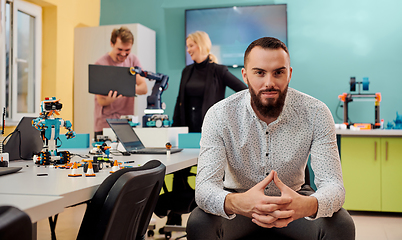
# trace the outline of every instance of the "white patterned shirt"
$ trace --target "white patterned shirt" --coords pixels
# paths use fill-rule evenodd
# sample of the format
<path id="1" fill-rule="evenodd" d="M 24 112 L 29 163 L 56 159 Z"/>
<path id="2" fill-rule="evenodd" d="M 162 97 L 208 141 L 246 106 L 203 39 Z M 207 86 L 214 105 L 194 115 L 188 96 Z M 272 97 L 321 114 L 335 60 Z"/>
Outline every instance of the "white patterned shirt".
<path id="1" fill-rule="evenodd" d="M 196 178 L 196 201 L 199 207 L 204 211 L 230 219 L 236 215 L 228 216 L 224 210 L 224 203 L 226 195 L 230 193 L 225 188 L 242 192 L 246 191 L 261 181 L 273 170 L 277 171 L 279 177 L 287 186 L 296 191 L 300 190 L 305 180 L 305 169 L 309 154 L 311 154 L 311 166 L 315 176 L 315 184 L 318 190 L 312 195 L 318 199 L 318 210 L 315 218 L 329 217 L 341 208 L 344 202 L 345 196 L 339 155 L 337 146 L 334 122 L 331 113 L 324 103 L 308 95 L 288 87 L 288 92 L 282 112 L 276 120 L 268 125 L 257 117 L 251 105 L 249 89 L 239 92 L 219 102 L 209 109 L 205 117 L 202 128 L 201 147 L 198 163 L 198 170 Z M 265 190 L 265 194 L 271 196 L 280 196 L 280 190 L 271 182 Z"/>

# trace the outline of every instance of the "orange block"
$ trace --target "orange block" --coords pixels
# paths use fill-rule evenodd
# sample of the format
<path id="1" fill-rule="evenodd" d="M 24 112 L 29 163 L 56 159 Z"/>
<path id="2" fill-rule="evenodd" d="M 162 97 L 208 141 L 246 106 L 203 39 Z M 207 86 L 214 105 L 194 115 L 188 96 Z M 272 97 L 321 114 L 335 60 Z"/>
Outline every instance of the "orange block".
<path id="1" fill-rule="evenodd" d="M 372 129 L 371 124 L 363 123 L 355 123 L 353 126 L 360 129 L 361 130 L 370 130 Z"/>

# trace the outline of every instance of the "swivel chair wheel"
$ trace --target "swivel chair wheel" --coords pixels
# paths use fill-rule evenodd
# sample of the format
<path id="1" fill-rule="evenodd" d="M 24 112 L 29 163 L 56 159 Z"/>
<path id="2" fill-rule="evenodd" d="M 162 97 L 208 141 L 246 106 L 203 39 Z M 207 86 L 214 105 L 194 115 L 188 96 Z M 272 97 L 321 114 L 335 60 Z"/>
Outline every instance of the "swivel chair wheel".
<path id="1" fill-rule="evenodd" d="M 154 235 L 154 231 L 152 230 L 148 230 L 147 235 L 149 237 L 155 236 Z"/>
<path id="2" fill-rule="evenodd" d="M 167 239 L 171 239 L 172 235 L 172 233 L 170 232 L 165 232 L 165 238 Z"/>

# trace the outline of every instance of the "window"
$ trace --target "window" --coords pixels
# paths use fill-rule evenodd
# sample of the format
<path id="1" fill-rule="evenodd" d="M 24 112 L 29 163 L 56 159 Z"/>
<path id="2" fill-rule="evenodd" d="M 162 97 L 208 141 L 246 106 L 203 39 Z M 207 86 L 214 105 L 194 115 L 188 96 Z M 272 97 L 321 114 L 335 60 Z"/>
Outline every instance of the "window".
<path id="1" fill-rule="evenodd" d="M 5 55 L 1 56 L 2 60 L 5 64 L 1 64 L 3 69 L 0 71 L 1 87 L 0 101 L 2 107 L 6 106 L 6 115 L 9 120 L 17 122 L 24 116 L 39 116 L 40 111 L 41 91 L 41 57 L 42 51 L 41 47 L 42 43 L 42 10 L 39 6 L 19 0 L 10 1 L 6 0 L 4 6 L 2 3 L 2 14 L 4 11 L 4 16 L 1 20 L 5 20 L 0 29 L 2 48 L 6 50 Z"/>

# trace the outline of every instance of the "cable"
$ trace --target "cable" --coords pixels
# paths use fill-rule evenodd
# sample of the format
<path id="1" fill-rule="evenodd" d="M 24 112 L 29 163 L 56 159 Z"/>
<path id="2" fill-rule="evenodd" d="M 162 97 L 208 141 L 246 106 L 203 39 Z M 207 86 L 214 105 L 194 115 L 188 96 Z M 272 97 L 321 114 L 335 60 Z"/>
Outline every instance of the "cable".
<path id="1" fill-rule="evenodd" d="M 340 118 L 338 114 L 338 111 L 341 104 L 341 99 L 338 103 L 337 107 L 336 108 L 335 114 L 338 119 L 343 121 L 343 118 Z M 349 115 L 347 119 L 348 123 L 350 123 L 351 122 L 349 117 Z"/>
<path id="2" fill-rule="evenodd" d="M 341 102 L 342 101 L 339 101 L 337 107 L 336 106 L 336 110 L 335 114 L 336 112 L 336 117 L 340 120 L 344 120 L 338 116 L 338 110 L 340 106 Z"/>
<path id="3" fill-rule="evenodd" d="M 76 156 L 80 157 L 84 159 L 86 158 L 90 158 L 90 156 L 85 154 L 86 155 L 78 154 L 70 153 L 71 157 Z"/>

